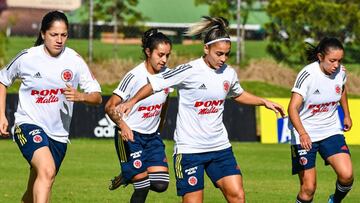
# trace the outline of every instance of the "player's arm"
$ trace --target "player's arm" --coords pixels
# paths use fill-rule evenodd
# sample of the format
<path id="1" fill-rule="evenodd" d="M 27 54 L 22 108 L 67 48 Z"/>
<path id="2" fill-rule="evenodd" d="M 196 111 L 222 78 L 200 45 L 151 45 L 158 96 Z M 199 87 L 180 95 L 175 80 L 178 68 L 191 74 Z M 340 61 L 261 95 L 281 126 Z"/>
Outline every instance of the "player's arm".
<path id="1" fill-rule="evenodd" d="M 120 113 L 125 113 L 123 114 L 128 115 L 131 111 L 132 107 L 139 101 L 143 99 L 148 97 L 153 94 L 153 90 L 151 85 L 152 84 L 148 83 L 142 87 L 133 97 L 126 102 L 125 102 L 120 105 L 119 106 Z"/>
<path id="2" fill-rule="evenodd" d="M 121 97 L 115 94 L 113 94 L 108 101 L 105 106 L 105 111 L 106 113 L 110 118 L 121 130 L 121 136 L 124 141 L 129 141 L 127 140 L 133 141 L 133 135 L 132 131 L 123 119 L 118 109 L 118 106 L 122 101 Z"/>
<path id="3" fill-rule="evenodd" d="M 65 96 L 68 101 L 77 102 L 82 102 L 89 105 L 97 105 L 101 104 L 102 100 L 102 98 L 100 92 L 94 92 L 88 93 L 84 92 L 80 92 L 76 89 L 69 83 L 66 83 L 66 87 L 64 93 Z"/>
<path id="4" fill-rule="evenodd" d="M 165 124 L 167 110 L 169 101 L 169 97 L 168 96 L 162 108 L 162 110 L 160 116 L 160 122 L 159 126 L 158 131 L 161 132 Z"/>
<path id="5" fill-rule="evenodd" d="M 350 116 L 349 105 L 348 107 L 347 90 L 345 84 L 343 87 L 343 90 L 340 101 L 340 104 L 343 110 L 344 114 L 344 131 L 349 131 L 351 129 L 352 125 L 352 120 Z"/>
<path id="6" fill-rule="evenodd" d="M 274 112 L 278 114 L 279 112 L 282 117 L 286 116 L 284 110 L 282 106 L 276 103 L 263 98 L 257 96 L 245 91 L 243 91 L 240 95 L 234 98 L 234 100 L 238 103 L 242 104 L 260 106 L 264 106 L 269 109 L 274 111 Z"/>
<path id="7" fill-rule="evenodd" d="M 291 122 L 295 128 L 299 135 L 300 143 L 302 148 L 306 150 L 310 150 L 312 148 L 312 144 L 311 140 L 302 123 L 299 115 L 301 104 L 302 106 L 303 101 L 303 97 L 299 94 L 293 91 L 292 95 L 288 108 L 288 114 L 291 121 Z"/>
<path id="8" fill-rule="evenodd" d="M 5 114 L 6 99 L 6 95 L 7 89 L 6 91 L 6 86 L 0 82 L 0 135 L 3 136 L 8 136 L 9 134 L 8 130 L 7 132 L 8 125 L 8 121 Z"/>

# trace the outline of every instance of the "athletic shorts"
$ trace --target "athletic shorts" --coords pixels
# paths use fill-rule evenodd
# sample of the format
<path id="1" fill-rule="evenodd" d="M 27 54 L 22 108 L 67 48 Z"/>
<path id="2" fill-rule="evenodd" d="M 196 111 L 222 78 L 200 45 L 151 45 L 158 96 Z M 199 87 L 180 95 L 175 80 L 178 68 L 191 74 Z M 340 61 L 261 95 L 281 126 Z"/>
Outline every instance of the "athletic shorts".
<path id="1" fill-rule="evenodd" d="M 142 134 L 133 130 L 134 138 L 134 142 L 128 141 L 124 141 L 119 137 L 118 132 L 118 128 L 116 128 L 115 133 L 115 145 L 119 158 L 121 165 L 122 174 L 126 182 L 130 182 L 133 176 L 142 173 L 146 171 L 148 167 L 155 166 L 161 166 L 168 167 L 168 165 L 165 153 L 165 145 L 160 137 L 158 132 L 151 134 Z"/>
<path id="2" fill-rule="evenodd" d="M 28 162 L 31 167 L 31 162 L 34 152 L 38 149 L 45 146 L 49 148 L 55 163 L 57 173 L 65 156 L 67 148 L 67 143 L 62 143 L 49 138 L 42 128 L 36 125 L 30 124 L 23 124 L 15 127 L 15 133 L 14 137 L 17 144 L 24 157 Z"/>
<path id="3" fill-rule="evenodd" d="M 316 155 L 318 151 L 322 158 L 325 162 L 325 165 L 328 165 L 327 158 L 335 154 L 341 153 L 345 153 L 350 154 L 350 152 L 345 140 L 344 136 L 340 134 L 336 134 L 325 139 L 317 142 L 312 142 L 312 148 L 309 152 L 302 148 L 301 145 L 291 145 L 292 165 L 292 175 L 296 174 L 303 170 L 310 169 L 315 167 L 316 159 Z"/>
<path id="4" fill-rule="evenodd" d="M 218 151 L 202 153 L 186 154 L 174 154 L 174 166 L 176 178 L 177 196 L 183 196 L 187 193 L 198 191 L 204 189 L 204 170 L 213 183 L 215 187 L 219 187 L 216 184 L 217 181 L 224 177 L 232 175 L 241 175 L 240 169 L 233 154 L 232 147 L 226 149 Z"/>

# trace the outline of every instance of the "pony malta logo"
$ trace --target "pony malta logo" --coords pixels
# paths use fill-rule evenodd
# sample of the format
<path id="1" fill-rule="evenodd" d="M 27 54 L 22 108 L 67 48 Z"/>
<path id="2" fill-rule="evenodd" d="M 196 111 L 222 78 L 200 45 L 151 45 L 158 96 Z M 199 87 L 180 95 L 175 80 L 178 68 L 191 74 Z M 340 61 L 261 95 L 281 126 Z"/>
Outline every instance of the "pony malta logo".
<path id="1" fill-rule="evenodd" d="M 58 89 L 53 89 L 35 90 L 31 90 L 31 96 L 37 97 L 35 103 L 54 103 L 59 101 L 59 97 L 58 96 L 64 93 L 65 90 L 61 88 L 56 88 Z"/>
<path id="2" fill-rule="evenodd" d="M 332 101 L 334 102 L 330 102 L 319 104 L 310 104 L 307 108 L 311 110 L 311 114 L 313 114 L 313 115 L 317 113 L 326 112 L 330 111 L 329 110 L 329 108 L 336 106 L 338 102 L 336 101 Z"/>
<path id="3" fill-rule="evenodd" d="M 147 106 L 139 106 L 137 110 L 137 111 L 142 113 L 143 114 L 142 118 L 148 118 L 158 116 L 161 112 L 162 107 L 164 104 L 163 102 L 162 104 L 158 104 Z"/>
<path id="4" fill-rule="evenodd" d="M 195 107 L 199 109 L 198 114 L 207 114 L 216 113 L 218 112 L 220 107 L 223 105 L 224 101 L 225 100 L 212 100 L 208 101 L 196 101 L 194 105 L 194 107 Z"/>

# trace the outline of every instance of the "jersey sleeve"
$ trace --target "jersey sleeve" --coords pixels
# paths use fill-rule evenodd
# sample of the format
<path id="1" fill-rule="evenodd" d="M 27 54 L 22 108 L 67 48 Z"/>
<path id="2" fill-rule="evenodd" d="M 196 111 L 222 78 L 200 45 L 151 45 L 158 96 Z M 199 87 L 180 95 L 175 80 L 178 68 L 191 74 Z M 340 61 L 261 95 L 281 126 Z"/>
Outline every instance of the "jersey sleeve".
<path id="1" fill-rule="evenodd" d="M 86 63 L 81 59 L 80 60 L 80 79 L 79 81 L 80 89 L 87 93 L 96 92 L 101 92 L 101 88 L 98 82 L 93 75 L 90 70 Z"/>
<path id="2" fill-rule="evenodd" d="M 19 53 L 16 57 L 14 57 L 10 63 L 3 68 L 0 72 L 0 82 L 3 84 L 8 87 L 12 85 L 12 84 L 19 75 L 20 67 L 21 63 L 21 59 L 23 55 L 27 54 L 27 50 L 23 50 L 23 51 Z"/>
<path id="3" fill-rule="evenodd" d="M 228 95 L 228 96 L 232 97 L 236 97 L 242 94 L 244 91 L 239 82 L 239 80 L 236 72 L 234 70 L 233 73 L 230 89 Z"/>
<path id="4" fill-rule="evenodd" d="M 345 85 L 347 81 L 347 76 L 345 71 L 343 70 L 341 71 L 343 80 L 343 85 Z"/>
<path id="5" fill-rule="evenodd" d="M 174 69 L 167 71 L 166 72 L 148 76 L 148 79 L 151 85 L 154 92 L 158 92 L 165 88 L 172 87 L 176 86 L 180 84 L 187 78 L 191 75 L 192 71 L 190 70 L 193 70 L 191 65 L 187 64 L 184 64 L 179 66 Z"/>
<path id="6" fill-rule="evenodd" d="M 305 101 L 307 93 L 308 92 L 311 80 L 311 76 L 309 72 L 305 69 L 301 71 L 300 71 L 298 75 L 297 76 L 296 80 L 293 87 L 291 91 L 300 94 L 303 98 Z"/>
<path id="7" fill-rule="evenodd" d="M 113 91 L 113 93 L 121 97 L 124 101 L 128 100 L 131 96 L 131 92 L 133 92 L 132 89 L 136 86 L 134 85 L 136 81 L 135 76 L 133 73 L 130 72 L 125 75 L 125 76 L 119 84 L 117 88 Z"/>

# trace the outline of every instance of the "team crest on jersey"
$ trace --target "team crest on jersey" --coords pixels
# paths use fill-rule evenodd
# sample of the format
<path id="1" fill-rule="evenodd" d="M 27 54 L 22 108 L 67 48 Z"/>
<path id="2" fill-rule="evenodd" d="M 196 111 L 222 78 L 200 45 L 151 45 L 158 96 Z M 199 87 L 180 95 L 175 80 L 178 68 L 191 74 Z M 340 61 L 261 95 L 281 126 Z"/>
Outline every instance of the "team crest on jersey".
<path id="1" fill-rule="evenodd" d="M 341 89 L 340 85 L 336 85 L 335 88 L 336 95 L 337 94 L 341 94 Z"/>
<path id="2" fill-rule="evenodd" d="M 141 168 L 142 164 L 142 161 L 138 159 L 136 160 L 134 160 L 133 165 L 136 169 L 137 169 Z"/>
<path id="3" fill-rule="evenodd" d="M 72 80 L 73 78 L 73 72 L 71 70 L 67 69 L 66 68 L 63 72 L 62 70 L 61 76 L 62 80 L 66 82 L 68 82 Z"/>
<path id="4" fill-rule="evenodd" d="M 308 162 L 307 158 L 305 157 L 300 157 L 299 162 L 301 165 L 305 166 Z"/>
<path id="5" fill-rule="evenodd" d="M 224 91 L 227 92 L 229 91 L 230 86 L 230 82 L 226 80 L 223 82 Z"/>
<path id="6" fill-rule="evenodd" d="M 33 136 L 33 139 L 34 143 L 39 143 L 43 141 L 41 140 L 43 140 L 41 136 L 37 134 L 38 135 Z"/>
<path id="7" fill-rule="evenodd" d="M 198 181 L 196 177 L 194 176 L 192 176 L 188 178 L 188 181 L 189 185 L 194 186 L 196 185 Z"/>
<path id="8" fill-rule="evenodd" d="M 165 88 L 164 91 L 164 92 L 166 95 L 169 94 L 169 88 Z"/>

